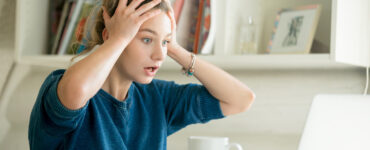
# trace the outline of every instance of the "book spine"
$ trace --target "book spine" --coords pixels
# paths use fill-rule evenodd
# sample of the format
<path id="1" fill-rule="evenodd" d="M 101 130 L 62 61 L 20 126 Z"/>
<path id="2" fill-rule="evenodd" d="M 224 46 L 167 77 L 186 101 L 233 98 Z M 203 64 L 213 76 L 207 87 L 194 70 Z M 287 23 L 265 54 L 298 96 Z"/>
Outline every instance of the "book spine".
<path id="1" fill-rule="evenodd" d="M 61 37 L 66 25 L 66 23 L 68 19 L 68 15 L 70 11 L 72 4 L 70 1 L 65 1 L 62 12 L 62 15 L 60 19 L 59 20 L 58 28 L 56 36 L 54 39 L 52 47 L 51 54 L 56 54 L 59 46 Z"/>
<path id="2" fill-rule="evenodd" d="M 197 20 L 196 29 L 194 37 L 194 43 L 193 50 L 194 54 L 198 54 L 199 51 L 198 48 L 199 41 L 200 31 L 202 18 L 203 10 L 204 1 L 202 0 L 200 0 L 198 10 L 198 15 Z"/>
<path id="3" fill-rule="evenodd" d="M 70 22 L 72 14 L 75 8 L 76 4 L 75 2 L 71 2 L 70 10 L 69 10 L 67 19 L 65 23 L 65 26 L 62 32 L 62 35 L 61 35 L 59 43 L 58 42 L 57 54 L 60 54 L 61 49 L 63 41 L 65 40 L 66 33 L 69 26 L 70 26 Z"/>
<path id="4" fill-rule="evenodd" d="M 215 10 L 216 12 L 216 7 L 215 0 L 207 0 L 207 5 L 206 14 L 204 27 L 206 28 L 204 35 L 203 35 L 205 40 L 203 40 L 202 51 L 201 49 L 201 54 L 210 54 L 212 53 L 213 45 L 215 39 L 216 25 L 216 20 L 217 18 L 213 16 L 216 15 Z M 208 12 L 208 16 L 207 14 Z"/>
<path id="5" fill-rule="evenodd" d="M 64 0 L 51 0 L 49 4 L 49 25 L 49 34 L 48 43 L 47 54 L 52 54 L 53 43 L 55 40 L 58 31 L 58 27 L 60 20 L 61 22 L 61 17 L 63 10 L 65 2 Z"/>
<path id="6" fill-rule="evenodd" d="M 207 21 L 206 19 L 208 14 L 207 11 L 207 0 L 203 0 L 201 1 L 205 1 L 204 2 L 201 18 L 200 28 L 199 35 L 198 45 L 197 50 L 198 48 L 198 53 L 201 53 L 203 44 L 206 39 L 204 35 L 206 34 L 207 30 L 205 24 L 206 26 Z"/>
<path id="7" fill-rule="evenodd" d="M 61 46 L 59 50 L 58 55 L 62 55 L 66 53 L 67 47 L 69 42 L 71 38 L 72 33 L 78 17 L 81 11 L 82 5 L 84 2 L 84 0 L 75 0 L 77 1 L 75 7 L 75 9 L 73 10 L 70 22 L 68 23 L 68 27 L 66 29 L 65 35 L 63 40 L 62 41 Z"/>

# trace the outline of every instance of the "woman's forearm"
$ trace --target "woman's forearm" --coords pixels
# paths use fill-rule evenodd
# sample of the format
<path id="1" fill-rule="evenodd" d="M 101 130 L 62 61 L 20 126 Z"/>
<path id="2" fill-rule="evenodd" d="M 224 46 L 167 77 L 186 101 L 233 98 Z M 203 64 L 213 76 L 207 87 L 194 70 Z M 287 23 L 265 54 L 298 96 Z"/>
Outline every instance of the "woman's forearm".
<path id="1" fill-rule="evenodd" d="M 207 89 L 213 96 L 219 100 L 224 114 L 225 115 L 235 114 L 244 111 L 249 108 L 253 101 L 255 97 L 254 93 L 244 84 L 226 72 L 219 68 L 207 62 L 197 58 L 194 67 L 195 70 L 194 75 Z M 181 65 L 188 68 L 191 63 L 191 53 L 179 46 L 172 51 L 167 54 L 171 57 Z"/>
<path id="2" fill-rule="evenodd" d="M 58 95 L 60 99 L 64 106 L 71 109 L 76 109 L 80 108 L 86 104 L 87 100 L 91 98 L 101 87 L 105 81 L 114 65 L 126 46 L 127 42 L 111 39 L 104 42 L 100 47 L 90 54 L 83 59 L 73 65 L 67 69 L 60 82 L 58 86 Z"/>

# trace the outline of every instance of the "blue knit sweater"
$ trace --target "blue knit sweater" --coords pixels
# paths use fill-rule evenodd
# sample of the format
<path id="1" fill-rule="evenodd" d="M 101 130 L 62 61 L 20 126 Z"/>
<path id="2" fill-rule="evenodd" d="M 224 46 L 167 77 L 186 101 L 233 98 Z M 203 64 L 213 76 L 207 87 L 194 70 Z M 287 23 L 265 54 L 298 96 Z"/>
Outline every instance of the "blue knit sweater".
<path id="1" fill-rule="evenodd" d="M 29 126 L 29 133 L 28 137 L 31 150 L 56 149 L 80 150 L 84 149 L 115 150 L 166 150 L 166 137 L 172 134 L 188 125 L 198 123 L 205 123 L 213 119 L 218 119 L 224 117 L 220 108 L 220 103 L 202 85 L 192 84 L 179 85 L 171 82 L 154 79 L 150 84 L 141 84 L 133 82 L 128 91 L 127 99 L 124 101 L 119 101 L 105 91 L 101 89 L 87 103 L 84 107 L 78 110 L 70 110 L 63 106 L 57 96 L 57 84 L 66 70 L 56 70 L 49 75 L 41 86 L 38 96 L 32 111 Z"/>

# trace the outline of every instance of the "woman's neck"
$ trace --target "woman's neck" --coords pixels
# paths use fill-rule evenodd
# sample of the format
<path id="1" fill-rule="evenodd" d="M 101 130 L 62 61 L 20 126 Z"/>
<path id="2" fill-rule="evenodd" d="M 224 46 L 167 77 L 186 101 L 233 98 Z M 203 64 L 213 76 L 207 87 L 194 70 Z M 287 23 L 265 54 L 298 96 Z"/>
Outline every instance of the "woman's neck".
<path id="1" fill-rule="evenodd" d="M 129 80 L 124 78 L 120 72 L 115 68 L 117 67 L 113 67 L 112 70 L 108 76 L 102 87 L 103 90 L 110 94 L 115 98 L 120 101 L 122 101 L 126 100 L 128 91 L 132 83 L 133 82 Z"/>

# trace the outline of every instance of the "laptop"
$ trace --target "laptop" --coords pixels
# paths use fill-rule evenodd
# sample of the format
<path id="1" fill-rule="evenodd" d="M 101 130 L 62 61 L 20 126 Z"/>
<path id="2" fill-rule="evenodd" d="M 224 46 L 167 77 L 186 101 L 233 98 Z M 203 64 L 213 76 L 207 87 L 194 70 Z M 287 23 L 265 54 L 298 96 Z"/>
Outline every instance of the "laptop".
<path id="1" fill-rule="evenodd" d="M 300 142 L 298 150 L 370 150 L 370 95 L 316 95 L 311 106 L 303 133 Z"/>

